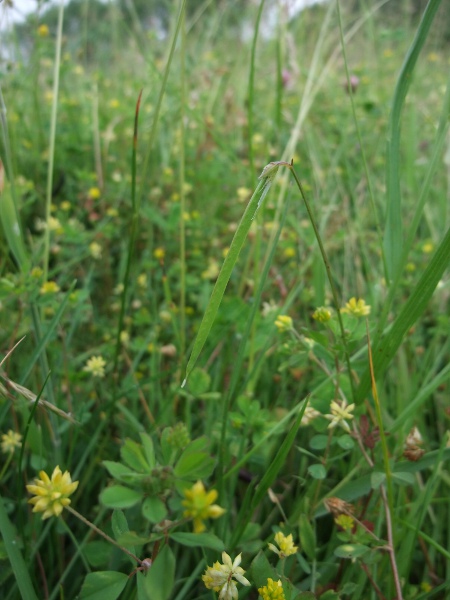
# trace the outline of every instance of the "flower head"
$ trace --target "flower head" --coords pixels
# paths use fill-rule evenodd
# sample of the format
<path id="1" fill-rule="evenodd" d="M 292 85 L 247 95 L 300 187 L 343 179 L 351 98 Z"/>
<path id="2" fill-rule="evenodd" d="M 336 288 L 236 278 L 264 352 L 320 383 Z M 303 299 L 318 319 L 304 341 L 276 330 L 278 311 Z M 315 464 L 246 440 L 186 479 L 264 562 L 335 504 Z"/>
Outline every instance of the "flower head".
<path id="1" fill-rule="evenodd" d="M 202 577 L 204 583 L 207 589 L 212 589 L 219 593 L 219 600 L 236 600 L 238 597 L 237 585 L 233 579 L 235 579 L 244 586 L 249 586 L 250 582 L 243 576 L 245 572 L 240 566 L 241 560 L 241 553 L 232 561 L 230 556 L 223 551 L 222 556 L 223 564 L 215 562 L 212 567 L 208 567 Z"/>
<path id="2" fill-rule="evenodd" d="M 279 332 L 283 332 L 291 330 L 293 326 L 293 321 L 291 317 L 287 315 L 279 315 L 275 321 L 275 325 L 277 328 Z"/>
<path id="3" fill-rule="evenodd" d="M 41 294 L 51 294 L 59 292 L 60 289 L 57 283 L 53 281 L 47 281 L 41 286 L 40 291 Z"/>
<path id="4" fill-rule="evenodd" d="M 100 260 L 102 257 L 102 247 L 99 243 L 94 241 L 89 246 L 89 250 L 90 254 L 94 260 Z"/>
<path id="5" fill-rule="evenodd" d="M 209 518 L 218 518 L 225 513 L 225 509 L 213 503 L 217 498 L 218 494 L 217 490 L 206 491 L 202 481 L 197 481 L 192 487 L 184 491 L 185 499 L 181 502 L 185 508 L 184 517 L 193 519 L 194 533 L 202 533 L 206 528 L 203 521 Z"/>
<path id="6" fill-rule="evenodd" d="M 294 545 L 292 533 L 286 536 L 281 532 L 276 532 L 274 539 L 279 548 L 270 543 L 268 545 L 269 549 L 276 553 L 281 559 L 296 553 L 298 549 L 298 547 Z"/>
<path id="7" fill-rule="evenodd" d="M 331 319 L 332 315 L 331 311 L 329 308 L 323 307 L 318 307 L 314 312 L 312 316 L 317 321 L 323 323 L 327 322 Z"/>
<path id="8" fill-rule="evenodd" d="M 92 356 L 87 362 L 82 370 L 92 374 L 93 377 L 103 378 L 105 374 L 105 370 L 106 362 L 102 356 Z"/>
<path id="9" fill-rule="evenodd" d="M 49 34 L 49 27 L 45 24 L 41 24 L 38 28 L 37 30 L 38 36 L 43 37 L 47 37 Z"/>
<path id="10" fill-rule="evenodd" d="M 350 427 L 346 420 L 351 420 L 355 417 L 352 413 L 355 407 L 355 404 L 346 405 L 348 403 L 344 400 L 341 405 L 337 401 L 332 401 L 330 407 L 331 413 L 324 416 L 331 421 L 328 427 L 330 429 L 332 429 L 339 425 L 348 432 Z"/>
<path id="11" fill-rule="evenodd" d="M 57 465 L 52 474 L 51 479 L 44 471 L 40 471 L 39 475 L 40 479 L 36 478 L 34 484 L 30 484 L 26 486 L 28 492 L 35 495 L 28 502 L 34 505 L 33 512 L 43 512 L 42 519 L 46 519 L 52 516 L 58 516 L 62 513 L 63 509 L 71 503 L 69 497 L 78 487 L 78 481 L 72 482 L 70 474 L 67 470 L 63 474 Z"/>
<path id="12" fill-rule="evenodd" d="M 346 303 L 345 307 L 341 311 L 341 312 L 350 314 L 358 318 L 361 317 L 366 316 L 370 314 L 371 309 L 370 305 L 367 305 L 363 299 L 357 299 L 353 297 Z"/>
<path id="13" fill-rule="evenodd" d="M 2 452 L 6 454 L 13 453 L 16 448 L 20 448 L 21 446 L 22 435 L 10 429 L 7 434 L 3 434 L 2 437 L 1 446 Z"/>
<path id="14" fill-rule="evenodd" d="M 95 200 L 100 198 L 101 194 L 101 190 L 97 187 L 91 187 L 88 191 L 88 195 L 91 199 Z"/>
<path id="15" fill-rule="evenodd" d="M 270 578 L 268 578 L 266 586 L 258 588 L 258 592 L 263 599 L 264 600 L 285 600 L 284 590 L 283 589 L 281 579 L 276 582 Z"/>

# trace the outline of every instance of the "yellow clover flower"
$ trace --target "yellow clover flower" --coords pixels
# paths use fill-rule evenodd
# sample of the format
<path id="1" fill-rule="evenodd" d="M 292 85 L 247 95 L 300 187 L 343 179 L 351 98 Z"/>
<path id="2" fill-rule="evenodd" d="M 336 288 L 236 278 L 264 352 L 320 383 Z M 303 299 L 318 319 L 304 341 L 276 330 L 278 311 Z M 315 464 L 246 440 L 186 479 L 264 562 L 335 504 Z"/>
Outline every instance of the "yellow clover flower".
<path id="1" fill-rule="evenodd" d="M 22 435 L 10 429 L 7 434 L 2 434 L 1 448 L 3 453 L 8 454 L 13 453 L 16 448 L 20 448 L 21 446 Z"/>
<path id="2" fill-rule="evenodd" d="M 355 417 L 352 413 L 355 407 L 355 404 L 346 405 L 348 404 L 345 400 L 340 404 L 335 401 L 331 401 L 330 408 L 331 414 L 324 415 L 326 416 L 324 417 L 331 421 L 327 429 L 332 429 L 339 425 L 348 432 L 350 427 L 346 420 L 351 420 Z"/>
<path id="3" fill-rule="evenodd" d="M 34 505 L 33 512 L 43 512 L 42 519 L 46 519 L 52 516 L 58 516 L 62 513 L 63 509 L 71 503 L 69 496 L 74 493 L 78 486 L 79 482 L 72 482 L 70 473 L 66 470 L 63 474 L 57 465 L 52 473 L 51 480 L 45 471 L 40 471 L 39 475 L 40 479 L 36 478 L 34 484 L 30 484 L 26 486 L 29 493 L 35 494 L 28 502 Z"/>
<path id="4" fill-rule="evenodd" d="M 223 565 L 216 560 L 212 567 L 208 567 L 202 577 L 202 579 L 207 589 L 212 589 L 219 593 L 219 600 L 234 600 L 238 599 L 238 592 L 236 584 L 233 579 L 235 579 L 244 586 L 249 586 L 250 582 L 243 576 L 245 572 L 240 566 L 241 560 L 241 553 L 232 561 L 230 556 L 223 551 L 222 556 Z"/>
<path id="5" fill-rule="evenodd" d="M 276 582 L 270 578 L 267 579 L 267 585 L 257 589 L 263 600 L 285 600 L 284 590 L 283 589 L 281 579 Z"/>
<path id="6" fill-rule="evenodd" d="M 203 520 L 210 518 L 217 519 L 225 513 L 225 509 L 213 503 L 217 498 L 218 494 L 217 490 L 206 491 L 202 481 L 197 481 L 191 488 L 184 491 L 185 498 L 181 504 L 186 508 L 182 516 L 193 519 L 194 533 L 200 533 L 206 530 Z"/>
<path id="7" fill-rule="evenodd" d="M 371 310 L 371 306 L 366 304 L 363 299 L 357 299 L 353 296 L 346 304 L 344 308 L 340 310 L 343 313 L 347 313 L 359 318 L 365 316 L 369 315 Z"/>
<path id="8" fill-rule="evenodd" d="M 319 307 L 314 311 L 313 315 L 313 319 L 319 322 L 324 323 L 330 320 L 332 316 L 331 310 L 329 308 L 323 307 Z"/>
<path id="9" fill-rule="evenodd" d="M 92 356 L 87 362 L 82 370 L 92 374 L 93 377 L 103 378 L 105 374 L 105 370 L 106 362 L 102 356 Z"/>
<path id="10" fill-rule="evenodd" d="M 270 543 L 268 545 L 269 549 L 277 554 L 281 560 L 282 559 L 287 557 L 296 553 L 298 549 L 298 547 L 294 545 L 292 533 L 286 536 L 281 532 L 276 532 L 274 539 L 279 548 Z"/>
<path id="11" fill-rule="evenodd" d="M 277 328 L 279 332 L 283 332 L 291 330 L 293 327 L 293 321 L 291 317 L 287 315 L 279 315 L 275 321 L 275 325 Z"/>

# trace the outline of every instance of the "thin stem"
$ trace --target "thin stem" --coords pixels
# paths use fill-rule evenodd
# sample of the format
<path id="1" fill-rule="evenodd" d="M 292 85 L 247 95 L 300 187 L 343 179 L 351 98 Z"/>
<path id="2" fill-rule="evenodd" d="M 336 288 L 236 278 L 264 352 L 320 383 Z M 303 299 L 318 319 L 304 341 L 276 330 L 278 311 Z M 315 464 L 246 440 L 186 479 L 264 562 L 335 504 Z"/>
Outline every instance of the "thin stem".
<path id="1" fill-rule="evenodd" d="M 355 391 L 350 359 L 347 343 L 345 331 L 340 310 L 340 304 L 338 298 L 336 287 L 334 283 L 331 271 L 330 263 L 314 216 L 312 210 L 301 183 L 291 163 L 290 169 L 298 187 L 305 205 L 311 223 L 316 237 L 326 270 L 339 323 L 347 368 L 351 386 L 353 401 L 355 397 Z"/>
<path id="2" fill-rule="evenodd" d="M 43 262 L 44 282 L 48 277 L 48 272 L 50 241 L 50 229 L 48 225 L 50 217 L 51 208 L 55 149 L 56 127 L 59 86 L 59 80 L 61 57 L 62 36 L 64 9 L 64 1 L 61 0 L 58 15 L 56 50 L 54 70 L 53 95 L 51 116 L 49 146 L 49 161 L 47 175 L 46 202 L 45 220 L 46 224 L 44 235 L 44 253 Z"/>
<path id="3" fill-rule="evenodd" d="M 70 506 L 67 506 L 66 509 L 90 528 L 109 542 L 121 550 L 129 556 L 134 560 L 142 566 L 144 562 L 132 553 L 122 546 L 116 541 L 83 516 Z"/>

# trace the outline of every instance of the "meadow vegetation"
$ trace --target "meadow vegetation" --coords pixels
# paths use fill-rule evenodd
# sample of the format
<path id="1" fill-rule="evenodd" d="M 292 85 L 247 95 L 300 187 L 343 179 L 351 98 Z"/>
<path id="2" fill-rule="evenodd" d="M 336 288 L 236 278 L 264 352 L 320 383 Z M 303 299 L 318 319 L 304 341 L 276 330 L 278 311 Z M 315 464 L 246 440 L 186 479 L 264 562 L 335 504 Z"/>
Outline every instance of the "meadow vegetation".
<path id="1" fill-rule="evenodd" d="M 449 379 L 450 220 L 449 61 L 445 3 L 433 0 L 418 15 L 409 12 L 413 2 L 398 3 L 395 12 L 387 2 L 331 3 L 309 8 L 288 21 L 276 2 L 180 2 L 166 2 L 157 26 L 141 16 L 142 4 L 79 2 L 33 17 L 3 39 L 0 84 L 1 121 L 0 426 L 0 595 L 2 599 L 178 600 L 251 598 L 298 600 L 422 600 L 450 598 L 450 426 Z M 262 24 L 272 6 L 274 19 L 269 29 Z"/>

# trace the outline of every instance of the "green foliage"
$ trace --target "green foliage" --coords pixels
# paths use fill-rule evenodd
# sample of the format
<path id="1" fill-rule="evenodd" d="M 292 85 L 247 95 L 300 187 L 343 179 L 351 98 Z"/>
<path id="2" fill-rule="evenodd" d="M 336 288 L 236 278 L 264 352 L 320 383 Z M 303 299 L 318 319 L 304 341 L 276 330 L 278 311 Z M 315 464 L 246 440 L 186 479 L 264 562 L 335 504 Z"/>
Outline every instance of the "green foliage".
<path id="1" fill-rule="evenodd" d="M 354 2 L 313 6 L 288 21 L 275 10 L 277 25 L 267 37 L 262 26 L 271 3 L 73 0 L 65 7 L 63 37 L 57 37 L 58 8 L 49 8 L 6 35 L 0 82 L 1 157 L 7 173 L 1 191 L 0 356 L 0 531 L 0 597 L 5 599 L 45 597 L 192 600 L 218 595 L 205 587 L 209 576 L 236 582 L 239 597 L 253 597 L 269 583 L 288 600 L 444 597 L 448 589 L 448 465 L 449 301 L 448 122 L 450 91 L 442 1 L 431 0 L 422 21 L 405 10 Z M 57 465 L 79 483 L 60 516 L 45 521 L 27 505 L 24 484 L 51 474 Z M 55 94 L 55 67 L 59 74 L 59 91 Z"/>

